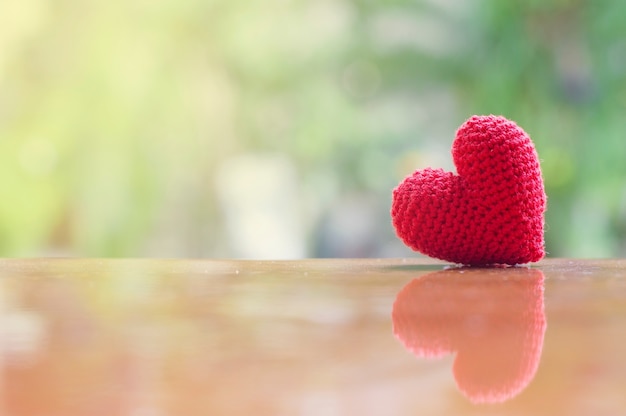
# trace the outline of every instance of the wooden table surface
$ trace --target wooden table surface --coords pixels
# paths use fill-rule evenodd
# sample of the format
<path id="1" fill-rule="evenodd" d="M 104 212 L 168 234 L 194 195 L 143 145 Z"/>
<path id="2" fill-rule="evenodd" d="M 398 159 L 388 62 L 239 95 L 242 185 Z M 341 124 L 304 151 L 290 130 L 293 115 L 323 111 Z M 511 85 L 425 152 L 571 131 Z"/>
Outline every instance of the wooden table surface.
<path id="1" fill-rule="evenodd" d="M 299 415 L 626 415 L 626 260 L 545 260 L 529 268 L 481 269 L 450 268 L 430 260 L 402 259 L 313 260 L 282 262 L 179 260 L 37 259 L 29 260 L 0 260 L 0 416 L 86 416 Z"/>

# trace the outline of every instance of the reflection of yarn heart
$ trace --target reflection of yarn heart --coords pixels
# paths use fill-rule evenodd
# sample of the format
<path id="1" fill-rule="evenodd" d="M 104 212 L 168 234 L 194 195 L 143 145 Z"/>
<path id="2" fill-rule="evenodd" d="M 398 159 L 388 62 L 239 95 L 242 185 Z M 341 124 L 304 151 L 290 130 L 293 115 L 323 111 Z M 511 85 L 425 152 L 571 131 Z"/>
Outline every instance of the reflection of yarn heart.
<path id="1" fill-rule="evenodd" d="M 543 298 L 543 274 L 540 270 L 521 268 L 495 269 L 459 269 L 446 270 L 426 275 L 413 280 L 403 288 L 397 296 L 393 307 L 392 318 L 394 335 L 417 357 L 434 358 L 456 352 L 453 371 L 459 390 L 474 403 L 489 403 L 502 402 L 519 394 L 530 382 L 536 373 L 540 359 L 546 325 Z"/>

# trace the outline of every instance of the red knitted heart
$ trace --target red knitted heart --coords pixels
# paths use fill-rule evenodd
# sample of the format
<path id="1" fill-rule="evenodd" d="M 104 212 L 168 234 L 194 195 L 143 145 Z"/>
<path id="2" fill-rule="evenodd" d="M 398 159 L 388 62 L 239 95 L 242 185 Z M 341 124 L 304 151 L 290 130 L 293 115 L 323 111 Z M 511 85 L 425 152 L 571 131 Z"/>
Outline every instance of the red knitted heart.
<path id="1" fill-rule="evenodd" d="M 452 269 L 423 276 L 408 283 L 397 296 L 392 310 L 393 332 L 406 348 L 418 357 L 436 358 L 451 354 L 456 354 L 453 366 L 453 374 L 460 391 L 474 403 L 501 402 L 511 398 L 520 393 L 533 379 L 539 365 L 546 326 L 543 293 L 544 276 L 540 270 L 524 268 L 508 268 L 503 270 L 487 269 Z"/>
<path id="2" fill-rule="evenodd" d="M 502 116 L 472 116 L 458 130 L 452 148 L 453 160 L 457 168 L 458 175 L 438 169 L 418 170 L 404 180 L 393 192 L 391 215 L 393 224 L 399 237 L 412 249 L 435 258 L 468 265 L 517 264 L 538 261 L 544 256 L 543 217 L 546 206 L 546 198 L 537 154 L 530 138 L 518 125 Z"/>

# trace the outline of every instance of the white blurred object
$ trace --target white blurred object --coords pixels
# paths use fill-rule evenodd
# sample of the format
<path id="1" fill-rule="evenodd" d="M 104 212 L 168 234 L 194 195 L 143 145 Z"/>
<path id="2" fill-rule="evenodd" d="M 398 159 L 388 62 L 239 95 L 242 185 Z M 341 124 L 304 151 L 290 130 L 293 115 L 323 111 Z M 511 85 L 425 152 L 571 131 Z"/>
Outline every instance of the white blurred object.
<path id="1" fill-rule="evenodd" d="M 225 226 L 233 257 L 259 259 L 297 259 L 305 256 L 305 242 L 303 228 L 299 214 L 299 202 L 295 167 L 291 161 L 281 154 L 246 154 L 227 159 L 218 170 L 216 187 L 218 199 L 225 219 Z"/>
<path id="2" fill-rule="evenodd" d="M 23 364 L 35 360 L 37 355 L 42 349 L 44 345 L 47 331 L 44 320 L 41 316 L 34 312 L 22 311 L 5 312 L 0 315 L 0 356 L 5 365 L 7 361 L 18 361 Z"/>

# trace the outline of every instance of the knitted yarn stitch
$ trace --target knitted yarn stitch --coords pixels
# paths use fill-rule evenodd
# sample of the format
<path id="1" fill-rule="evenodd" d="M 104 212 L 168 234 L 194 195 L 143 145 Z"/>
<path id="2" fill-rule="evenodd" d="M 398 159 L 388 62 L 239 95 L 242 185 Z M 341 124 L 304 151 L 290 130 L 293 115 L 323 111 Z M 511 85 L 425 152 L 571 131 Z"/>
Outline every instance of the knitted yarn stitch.
<path id="1" fill-rule="evenodd" d="M 545 255 L 543 233 L 546 198 L 538 157 L 530 137 L 515 123 L 501 116 L 472 116 L 458 129 L 452 148 L 453 159 L 458 175 L 438 169 L 429 168 L 418 170 L 403 180 L 393 192 L 391 214 L 393 224 L 399 237 L 411 248 L 429 256 L 456 263 L 470 265 L 521 264 L 540 260 Z"/>

